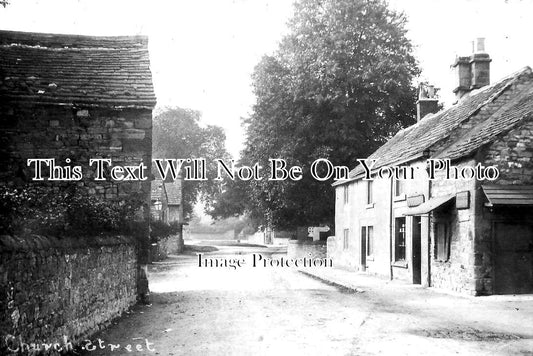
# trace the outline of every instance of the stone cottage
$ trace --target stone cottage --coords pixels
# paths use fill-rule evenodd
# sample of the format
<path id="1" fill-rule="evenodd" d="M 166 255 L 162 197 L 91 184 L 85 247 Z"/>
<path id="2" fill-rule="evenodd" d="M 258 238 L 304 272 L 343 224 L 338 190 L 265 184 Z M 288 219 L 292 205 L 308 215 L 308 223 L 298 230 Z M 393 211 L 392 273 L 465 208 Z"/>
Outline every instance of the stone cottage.
<path id="1" fill-rule="evenodd" d="M 84 179 L 80 182 L 92 193 L 107 198 L 126 196 L 134 191 L 143 193 L 147 205 L 150 198 L 150 182 L 130 182 L 94 181 L 96 166 L 89 167 L 89 159 L 94 158 L 110 158 L 113 165 L 137 165 L 143 161 L 150 173 L 152 112 L 156 102 L 148 58 L 147 37 L 97 37 L 0 31 L 0 122 L 2 133 L 0 148 L 0 182 L 11 182 L 19 180 L 28 181 L 34 176 L 33 168 L 26 163 L 27 158 L 54 158 L 57 165 L 82 165 Z M 43 169 L 43 176 L 48 176 L 48 169 Z"/>
<path id="2" fill-rule="evenodd" d="M 160 260 L 165 258 L 169 254 L 182 252 L 184 247 L 183 230 L 184 220 L 183 215 L 182 192 L 182 178 L 179 178 L 174 181 L 165 182 L 160 179 L 154 179 L 151 184 L 152 188 L 151 193 L 151 221 L 160 221 L 169 224 L 178 224 L 178 230 L 176 234 L 163 239 L 159 240 L 156 247 L 152 243 L 152 258 Z"/>
<path id="3" fill-rule="evenodd" d="M 0 236 L 0 307 L 1 353 L 14 348 L 8 342 L 19 340 L 38 343 L 60 342 L 65 336 L 75 343 L 103 327 L 138 300 L 144 300 L 148 292 L 145 269 L 149 259 L 149 232 L 150 180 L 116 181 L 109 179 L 110 168 L 107 164 L 102 171 L 106 179 L 96 180 L 96 166 L 90 166 L 90 159 L 110 159 L 113 166 L 138 166 L 142 163 L 150 173 L 152 142 L 152 111 L 156 103 L 150 68 L 147 38 L 139 36 L 127 37 L 104 37 L 0 31 L 0 175 L 1 186 L 16 187 L 33 184 L 36 172 L 27 159 L 51 159 L 42 165 L 42 180 L 52 189 L 59 191 L 66 185 L 67 170 L 53 166 L 80 166 L 84 177 L 73 184 L 94 196 L 109 200 L 135 199 L 141 204 L 137 237 L 119 236 L 85 238 L 81 236 L 65 236 L 58 240 L 55 236 Z M 64 181 L 49 181 L 51 174 L 60 177 Z"/>
<path id="4" fill-rule="evenodd" d="M 182 179 L 179 178 L 172 182 L 164 182 L 159 179 L 154 179 L 151 184 L 151 214 L 152 220 L 162 221 L 166 223 L 184 223 L 183 216 L 182 191 Z"/>
<path id="5" fill-rule="evenodd" d="M 418 123 L 402 130 L 369 157 L 376 160 L 372 170 L 372 179 L 367 180 L 361 165 L 352 170 L 348 180 L 336 183 L 335 236 L 328 239 L 328 254 L 336 265 L 402 280 L 412 283 L 451 290 L 473 295 L 528 293 L 533 292 L 533 148 L 533 72 L 528 66 L 490 86 L 490 57 L 484 50 L 483 40 L 479 40 L 472 56 L 458 57 L 454 64 L 457 102 L 449 108 L 439 111 L 433 87 L 422 86 L 418 103 Z M 478 168 L 495 166 L 500 173 L 496 180 L 470 178 Z M 448 160 L 451 166 L 448 176 L 446 168 L 436 170 L 433 179 L 427 159 L 443 160 L 438 165 Z M 376 177 L 383 167 L 399 167 L 405 169 L 407 176 L 401 173 Z M 466 173 L 465 179 L 454 179 L 454 174 Z"/>

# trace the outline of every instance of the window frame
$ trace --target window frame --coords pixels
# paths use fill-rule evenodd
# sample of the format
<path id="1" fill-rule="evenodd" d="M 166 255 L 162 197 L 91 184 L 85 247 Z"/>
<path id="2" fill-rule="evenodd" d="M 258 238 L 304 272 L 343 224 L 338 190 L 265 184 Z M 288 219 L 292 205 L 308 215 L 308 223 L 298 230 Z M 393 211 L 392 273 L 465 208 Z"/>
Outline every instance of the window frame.
<path id="1" fill-rule="evenodd" d="M 374 256 L 374 242 L 373 225 L 367 225 L 361 227 L 361 238 L 364 239 L 366 248 L 365 255 L 368 259 L 372 260 Z"/>
<path id="2" fill-rule="evenodd" d="M 347 183 L 343 188 L 343 199 L 344 205 L 347 205 L 349 202 L 349 186 Z"/>
<path id="3" fill-rule="evenodd" d="M 349 228 L 345 228 L 343 231 L 343 250 L 347 250 L 349 247 Z"/>
<path id="4" fill-rule="evenodd" d="M 441 262 L 447 262 L 450 260 L 451 248 L 451 222 L 447 221 L 436 221 L 434 228 L 434 260 Z M 443 247 L 443 251 L 441 248 L 438 247 Z"/>
<path id="5" fill-rule="evenodd" d="M 406 247 L 407 243 L 406 238 L 406 217 L 395 217 L 394 252 L 394 262 L 405 262 L 407 258 L 406 252 Z M 399 243 L 403 240 L 403 244 Z"/>
<path id="6" fill-rule="evenodd" d="M 366 202 L 367 206 L 369 205 L 373 205 L 374 201 L 373 192 L 373 180 L 367 180 L 366 193 Z"/>
<path id="7" fill-rule="evenodd" d="M 401 197 L 405 195 L 405 181 L 400 179 L 395 179 L 394 190 L 394 196 L 397 197 Z"/>

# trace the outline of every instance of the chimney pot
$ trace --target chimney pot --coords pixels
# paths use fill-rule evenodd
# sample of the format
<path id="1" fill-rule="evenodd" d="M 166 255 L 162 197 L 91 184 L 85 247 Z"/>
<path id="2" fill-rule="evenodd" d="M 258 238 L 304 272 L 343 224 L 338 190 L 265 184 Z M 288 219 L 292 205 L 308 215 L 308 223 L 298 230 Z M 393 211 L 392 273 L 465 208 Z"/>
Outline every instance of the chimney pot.
<path id="1" fill-rule="evenodd" d="M 468 57 L 457 57 L 452 67 L 455 69 L 456 85 L 454 92 L 458 100 L 473 89 L 480 88 L 490 84 L 490 64 L 491 60 L 489 55 L 485 51 L 485 38 L 478 38 L 472 42 L 472 54 Z"/>
<path id="2" fill-rule="evenodd" d="M 476 46 L 474 51 L 472 52 L 477 53 L 485 53 L 485 38 L 477 38 L 476 41 Z"/>
<path id="3" fill-rule="evenodd" d="M 419 83 L 419 92 L 417 104 L 417 122 L 424 118 L 426 115 L 438 112 L 439 109 L 438 104 L 438 99 L 436 96 L 436 88 L 432 85 L 425 83 Z"/>

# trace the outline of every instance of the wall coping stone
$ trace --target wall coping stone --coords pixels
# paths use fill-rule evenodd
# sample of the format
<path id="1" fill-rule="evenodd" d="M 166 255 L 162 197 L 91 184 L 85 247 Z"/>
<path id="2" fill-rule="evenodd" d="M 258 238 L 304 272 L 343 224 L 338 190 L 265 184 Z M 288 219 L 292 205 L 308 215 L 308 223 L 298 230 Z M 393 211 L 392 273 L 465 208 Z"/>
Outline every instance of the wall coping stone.
<path id="1" fill-rule="evenodd" d="M 0 235 L 0 252 L 7 251 L 27 251 L 47 249 L 54 249 L 69 250 L 85 248 L 122 245 L 123 244 L 133 245 L 137 243 L 135 237 L 121 235 L 90 237 L 75 237 L 57 238 L 52 236 L 30 235 L 22 237 L 18 236 Z"/>

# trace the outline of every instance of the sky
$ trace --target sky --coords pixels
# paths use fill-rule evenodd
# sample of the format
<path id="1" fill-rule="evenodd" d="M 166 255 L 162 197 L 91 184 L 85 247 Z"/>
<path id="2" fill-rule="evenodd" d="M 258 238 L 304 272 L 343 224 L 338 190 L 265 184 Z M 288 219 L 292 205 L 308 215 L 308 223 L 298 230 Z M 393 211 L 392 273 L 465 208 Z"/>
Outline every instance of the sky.
<path id="1" fill-rule="evenodd" d="M 245 139 L 240 119 L 249 115 L 255 100 L 251 87 L 251 76 L 254 67 L 263 55 L 272 53 L 287 30 L 286 24 L 293 11 L 292 0 L 154 0 L 150 1 L 132 0 L 9 0 L 10 4 L 5 8 L 0 7 L 0 29 L 22 31 L 95 35 L 148 35 L 153 80 L 159 107 L 176 106 L 198 110 L 202 113 L 202 125 L 213 124 L 225 128 L 227 138 L 226 147 L 236 159 Z M 495 81 L 533 63 L 532 29 L 533 0 L 388 0 L 391 7 L 405 13 L 408 18 L 408 35 L 415 47 L 415 55 L 418 59 L 422 70 L 422 76 L 416 80 L 428 81 L 440 89 L 440 96 L 446 107 L 453 103 L 453 78 L 450 66 L 457 55 L 470 55 L 472 41 L 478 37 L 486 38 L 486 49 L 493 60 L 491 64 L 491 80 Z"/>

